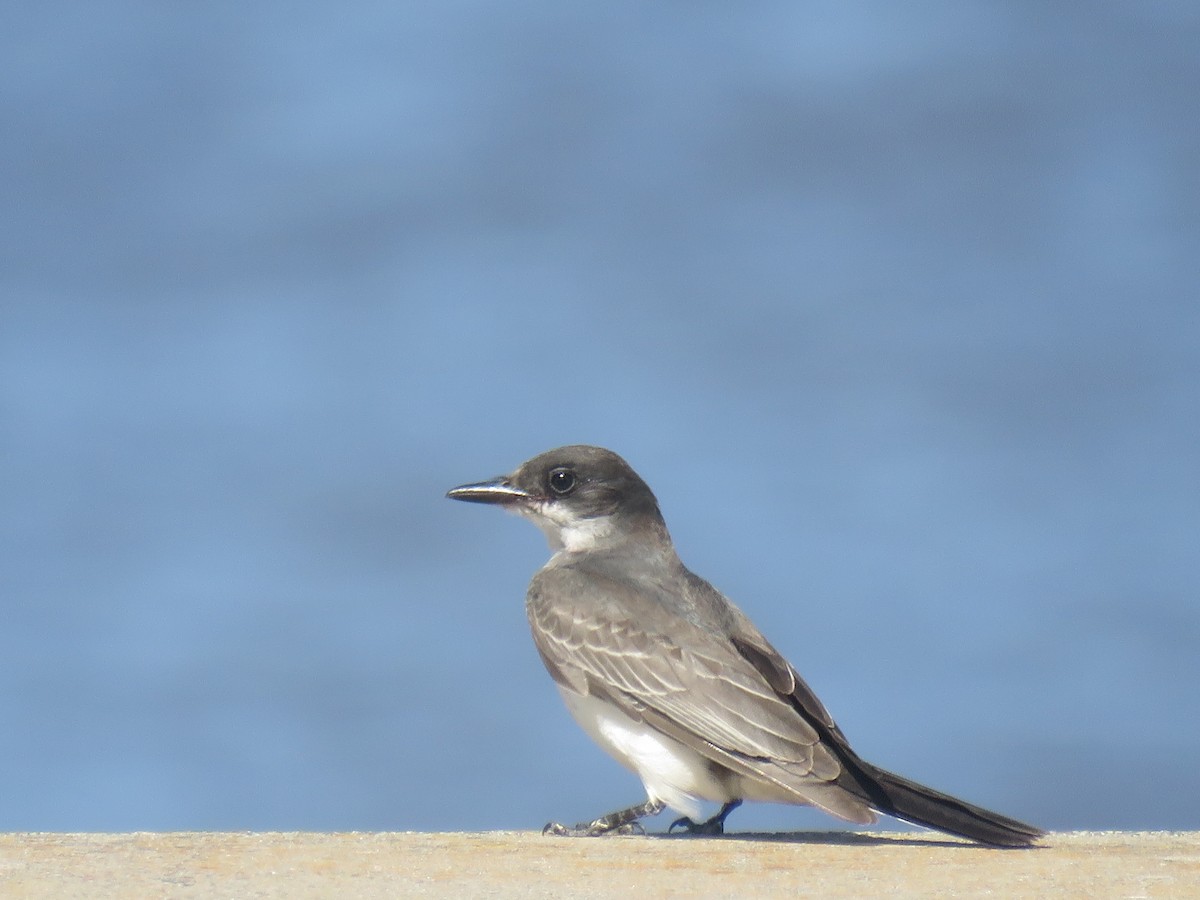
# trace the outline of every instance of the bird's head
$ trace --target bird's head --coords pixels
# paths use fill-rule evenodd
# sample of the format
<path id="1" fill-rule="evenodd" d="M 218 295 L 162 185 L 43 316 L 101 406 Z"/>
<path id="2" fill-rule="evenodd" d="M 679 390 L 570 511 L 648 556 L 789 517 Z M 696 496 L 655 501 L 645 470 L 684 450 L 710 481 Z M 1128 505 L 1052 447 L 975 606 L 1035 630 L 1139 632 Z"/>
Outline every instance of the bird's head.
<path id="1" fill-rule="evenodd" d="M 553 550 L 575 551 L 604 549 L 640 535 L 647 529 L 665 536 L 665 530 L 655 497 L 648 486 L 620 456 L 603 448 L 585 445 L 570 445 L 543 453 L 525 462 L 511 474 L 453 488 L 446 495 L 452 499 L 498 505 L 531 519 L 545 534 Z"/>

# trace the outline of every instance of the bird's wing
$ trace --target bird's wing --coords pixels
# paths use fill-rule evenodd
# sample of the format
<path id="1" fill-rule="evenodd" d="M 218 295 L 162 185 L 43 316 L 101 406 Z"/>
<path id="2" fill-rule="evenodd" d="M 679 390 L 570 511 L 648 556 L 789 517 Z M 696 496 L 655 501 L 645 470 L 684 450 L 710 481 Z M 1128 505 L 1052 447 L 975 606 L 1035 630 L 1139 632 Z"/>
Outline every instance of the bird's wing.
<path id="1" fill-rule="evenodd" d="M 820 787 L 840 779 L 844 766 L 823 740 L 820 729 L 790 696 L 800 680 L 763 638 L 759 652 L 766 660 L 776 656 L 792 675 L 770 678 L 727 636 L 669 612 L 652 597 L 636 593 L 626 581 L 581 574 L 565 566 L 539 572 L 530 588 L 526 605 L 537 647 L 551 675 L 564 686 L 581 694 L 603 696 L 630 715 L 737 773 L 778 786 L 784 792 L 858 822 L 871 820 L 857 801 L 824 798 Z M 554 603 L 551 597 L 574 596 L 572 604 Z"/>

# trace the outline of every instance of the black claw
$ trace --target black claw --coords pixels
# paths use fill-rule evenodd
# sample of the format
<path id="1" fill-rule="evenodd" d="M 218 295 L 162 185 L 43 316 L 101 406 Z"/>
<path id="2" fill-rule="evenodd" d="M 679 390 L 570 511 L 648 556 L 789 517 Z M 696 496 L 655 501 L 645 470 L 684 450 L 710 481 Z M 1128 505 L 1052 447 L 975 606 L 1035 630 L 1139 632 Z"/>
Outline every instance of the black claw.
<path id="1" fill-rule="evenodd" d="M 689 817 L 683 817 L 672 822 L 668 829 L 669 834 L 677 827 L 682 828 L 687 834 L 711 836 L 724 834 L 723 820 L 716 816 L 710 819 L 697 823 Z"/>
<path id="2" fill-rule="evenodd" d="M 709 819 L 699 823 L 696 822 L 689 817 L 682 817 L 672 822 L 668 829 L 668 835 L 677 827 L 684 829 L 687 834 L 696 835 L 715 836 L 724 834 L 724 821 L 731 811 L 741 805 L 741 799 L 727 802 L 718 813 Z"/>
<path id="3" fill-rule="evenodd" d="M 672 833 L 677 827 L 685 829 L 689 833 L 695 833 L 694 829 L 698 826 L 691 818 L 686 816 L 677 819 L 670 823 L 668 827 L 668 834 Z"/>

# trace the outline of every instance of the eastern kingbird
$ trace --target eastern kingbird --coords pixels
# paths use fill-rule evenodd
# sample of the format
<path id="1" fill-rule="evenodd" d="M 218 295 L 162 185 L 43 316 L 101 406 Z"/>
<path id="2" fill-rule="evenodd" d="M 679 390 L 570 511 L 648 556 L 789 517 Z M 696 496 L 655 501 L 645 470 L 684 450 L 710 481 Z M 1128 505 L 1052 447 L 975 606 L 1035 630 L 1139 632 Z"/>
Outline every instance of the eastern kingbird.
<path id="1" fill-rule="evenodd" d="M 1027 846 L 1044 834 L 1042 830 L 943 794 L 871 765 L 856 755 L 829 713 L 797 673 L 737 607 L 679 560 L 652 490 L 622 458 L 607 449 L 578 445 L 551 450 L 524 463 L 512 474 L 451 489 L 448 498 L 497 505 L 528 517 L 546 534 L 554 554 L 529 585 L 526 608 L 536 647 L 575 719 L 594 740 L 644 782 L 647 802 L 572 827 L 550 822 L 543 831 L 548 834 L 595 835 L 641 831 L 638 819 L 672 808 L 684 816 L 671 824 L 693 833 L 721 834 L 726 816 L 744 800 L 813 805 L 852 823 L 872 824 L 877 812 L 995 846 Z M 701 799 L 724 804 L 715 816 L 701 822 Z"/>

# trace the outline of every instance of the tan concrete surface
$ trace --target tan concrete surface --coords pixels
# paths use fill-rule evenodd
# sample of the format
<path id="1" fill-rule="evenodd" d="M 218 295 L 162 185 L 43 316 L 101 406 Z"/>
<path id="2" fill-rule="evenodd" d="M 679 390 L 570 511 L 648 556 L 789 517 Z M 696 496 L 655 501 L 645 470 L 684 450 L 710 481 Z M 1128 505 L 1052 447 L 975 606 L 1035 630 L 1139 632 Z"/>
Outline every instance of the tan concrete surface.
<path id="1" fill-rule="evenodd" d="M 0 834 L 0 897 L 123 897 L 451 897 L 740 897 L 938 897 L 947 896 L 1135 898 L 1147 897 L 1200 898 L 1200 832 L 1102 833 L 1057 833 L 1033 850 L 991 850 L 939 836 L 832 833 L 765 835 L 732 834 L 721 838 L 672 837 L 552 838 L 525 832 L 466 833 L 230 833 Z"/>

